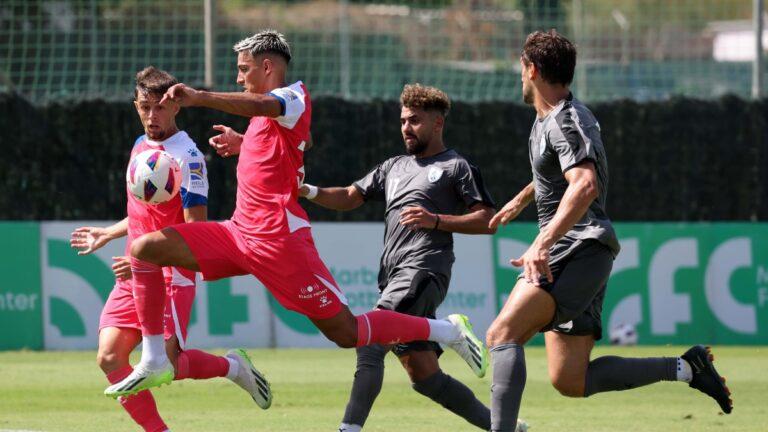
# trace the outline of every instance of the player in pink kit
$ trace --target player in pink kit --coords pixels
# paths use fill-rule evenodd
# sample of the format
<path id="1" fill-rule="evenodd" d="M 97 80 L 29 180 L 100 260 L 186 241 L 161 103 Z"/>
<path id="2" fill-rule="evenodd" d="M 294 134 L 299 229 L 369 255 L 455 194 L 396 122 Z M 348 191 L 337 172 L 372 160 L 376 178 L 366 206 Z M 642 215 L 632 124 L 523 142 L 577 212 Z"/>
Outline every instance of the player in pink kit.
<path id="1" fill-rule="evenodd" d="M 124 395 L 170 382 L 170 364 L 162 347 L 162 308 L 165 292 L 162 288 L 162 266 L 177 266 L 201 272 L 205 281 L 250 273 L 258 278 L 283 306 L 307 316 L 328 339 L 345 348 L 374 344 L 388 344 L 418 340 L 429 340 L 447 344 L 468 362 L 478 374 L 484 373 L 487 362 L 487 349 L 472 332 L 466 317 L 453 314 L 445 320 L 432 320 L 380 309 L 355 317 L 347 306 L 347 301 L 318 254 L 313 241 L 307 215 L 298 202 L 298 192 L 304 177 L 303 154 L 310 142 L 311 100 L 305 85 L 299 81 L 286 86 L 285 76 L 291 57 L 290 48 L 282 34 L 267 29 L 236 44 L 238 74 L 237 81 L 245 90 L 239 93 L 219 93 L 197 90 L 182 84 L 175 85 L 167 91 L 161 103 L 178 103 L 181 107 L 194 106 L 206 107 L 251 118 L 244 136 L 221 124 L 213 127 L 223 133 L 209 140 L 219 154 L 226 157 L 238 154 L 236 209 L 231 219 L 224 222 L 199 222 L 176 225 L 140 237 L 132 244 L 131 251 L 138 314 L 141 322 L 144 343 L 152 348 L 143 350 L 141 360 L 129 377 L 105 390 L 107 395 Z"/>
<path id="2" fill-rule="evenodd" d="M 186 133 L 177 129 L 174 119 L 179 109 L 176 104 L 158 104 L 166 89 L 178 82 L 170 74 L 150 66 L 136 75 L 135 105 L 146 133 L 135 141 L 130 158 L 146 150 L 166 151 L 177 161 L 182 170 L 181 192 L 170 201 L 156 205 L 145 204 L 128 193 L 127 218 L 109 227 L 81 227 L 72 232 L 71 245 L 82 255 L 90 254 L 116 238 L 128 236 L 126 254 L 130 249 L 132 242 L 140 235 L 180 223 L 206 220 L 208 185 L 203 156 Z M 232 350 L 224 357 L 215 356 L 198 350 L 185 350 L 185 344 L 190 316 L 195 294 L 195 272 L 178 267 L 164 267 L 163 272 L 163 288 L 167 294 L 164 305 L 163 334 L 165 349 L 176 368 L 174 379 L 204 379 L 216 377 L 227 377 L 248 391 L 257 403 L 265 409 L 271 401 L 271 393 L 264 377 L 257 374 L 244 350 Z M 99 327 L 99 347 L 97 361 L 111 383 L 118 382 L 132 372 L 128 356 L 141 340 L 141 328 L 134 301 L 130 262 L 126 257 L 115 257 L 113 268 L 117 281 L 102 311 Z M 149 391 L 142 391 L 137 395 L 121 398 L 121 404 L 136 422 L 148 432 L 164 431 L 168 429 L 159 414 L 154 400 Z"/>

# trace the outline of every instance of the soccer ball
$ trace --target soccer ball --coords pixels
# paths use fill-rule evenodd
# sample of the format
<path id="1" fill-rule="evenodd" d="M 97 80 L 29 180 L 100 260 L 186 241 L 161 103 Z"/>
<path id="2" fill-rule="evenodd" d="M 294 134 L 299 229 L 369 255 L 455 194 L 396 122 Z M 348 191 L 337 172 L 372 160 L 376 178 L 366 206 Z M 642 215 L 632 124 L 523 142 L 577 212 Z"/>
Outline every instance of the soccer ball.
<path id="1" fill-rule="evenodd" d="M 169 201 L 176 196 L 180 189 L 181 177 L 181 169 L 175 159 L 169 154 L 163 151 L 150 149 L 139 153 L 130 161 L 126 175 L 127 188 L 138 201 L 154 205 Z"/>
<path id="2" fill-rule="evenodd" d="M 619 345 L 623 346 L 636 345 L 638 341 L 638 335 L 636 330 L 633 325 L 623 323 L 618 325 L 611 329 L 610 334 L 610 341 L 612 345 Z"/>

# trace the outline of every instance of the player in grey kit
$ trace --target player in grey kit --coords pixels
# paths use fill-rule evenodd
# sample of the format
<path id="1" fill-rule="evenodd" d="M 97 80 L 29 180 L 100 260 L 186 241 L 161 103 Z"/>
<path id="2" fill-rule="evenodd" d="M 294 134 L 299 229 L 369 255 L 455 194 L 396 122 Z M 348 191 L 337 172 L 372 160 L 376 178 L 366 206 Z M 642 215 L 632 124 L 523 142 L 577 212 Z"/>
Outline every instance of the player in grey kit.
<path id="1" fill-rule="evenodd" d="M 383 162 L 364 177 L 348 187 L 317 188 L 311 185 L 304 185 L 302 193 L 321 206 L 338 210 L 351 210 L 370 200 L 386 201 L 385 243 L 380 265 L 379 286 L 382 296 L 375 307 L 426 317 L 435 317 L 436 310 L 446 296 L 454 259 L 452 233 L 490 234 L 496 231 L 488 226 L 494 211 L 494 204 L 487 191 L 478 170 L 454 150 L 444 148 L 442 134 L 450 103 L 446 94 L 438 89 L 417 85 L 405 85 L 401 98 L 401 130 L 408 155 L 397 156 Z M 488 430 L 490 426 L 490 412 L 466 386 L 441 371 L 437 360 L 442 351 L 438 344 L 430 342 L 415 342 L 391 346 L 374 346 L 357 349 L 357 368 L 350 399 L 339 431 L 360 431 L 382 386 L 385 354 L 391 350 L 397 355 L 410 377 L 415 390 L 437 402 L 479 428 Z M 473 369 L 478 376 L 484 376 L 485 366 L 478 352 L 478 362 Z"/>
<path id="2" fill-rule="evenodd" d="M 594 342 L 602 337 L 601 314 L 606 285 L 619 244 L 605 209 L 608 180 L 607 160 L 597 120 L 569 91 L 576 63 L 576 48 L 564 37 L 552 31 L 532 33 L 527 37 L 520 60 L 524 101 L 534 106 L 537 113 L 528 144 L 534 180 L 492 218 L 490 227 L 494 228 L 513 219 L 535 198 L 541 232 L 523 256 L 510 262 L 524 269 L 502 310 L 488 330 L 487 343 L 491 350 L 493 369 L 491 400 L 491 431 L 514 431 L 526 377 L 523 345 L 539 331 L 544 331 L 550 378 L 555 388 L 567 397 L 586 397 L 599 392 L 630 389 L 660 381 L 684 381 L 715 399 L 726 414 L 733 409 L 729 391 L 712 364 L 713 357 L 707 348 L 697 344 L 679 358 L 625 358 L 606 356 L 589 361 Z"/>

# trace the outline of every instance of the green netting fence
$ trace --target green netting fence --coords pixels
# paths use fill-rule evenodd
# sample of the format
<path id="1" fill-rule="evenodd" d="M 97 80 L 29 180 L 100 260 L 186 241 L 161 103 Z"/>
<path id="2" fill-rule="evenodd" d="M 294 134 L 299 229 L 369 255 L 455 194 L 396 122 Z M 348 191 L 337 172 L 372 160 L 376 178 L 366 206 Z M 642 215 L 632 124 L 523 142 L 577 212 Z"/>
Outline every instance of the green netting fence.
<path id="1" fill-rule="evenodd" d="M 584 101 L 625 98 L 652 100 L 677 95 L 711 98 L 729 93 L 750 97 L 755 33 L 752 28 L 752 0 L 547 0 L 289 1 L 212 0 L 215 19 L 214 88 L 235 91 L 235 60 L 231 44 L 261 28 L 273 27 L 287 34 L 296 54 L 290 78 L 304 80 L 314 95 L 334 95 L 353 99 L 396 98 L 404 83 L 417 81 L 442 87 L 455 99 L 473 101 L 520 100 L 518 56 L 525 37 L 531 30 L 556 28 L 576 42 L 580 53 L 574 88 Z M 0 5 L 0 87 L 14 90 L 35 102 L 81 98 L 123 98 L 131 95 L 133 74 L 150 63 L 170 71 L 184 81 L 196 85 L 204 84 L 204 0 L 1 0 Z"/>

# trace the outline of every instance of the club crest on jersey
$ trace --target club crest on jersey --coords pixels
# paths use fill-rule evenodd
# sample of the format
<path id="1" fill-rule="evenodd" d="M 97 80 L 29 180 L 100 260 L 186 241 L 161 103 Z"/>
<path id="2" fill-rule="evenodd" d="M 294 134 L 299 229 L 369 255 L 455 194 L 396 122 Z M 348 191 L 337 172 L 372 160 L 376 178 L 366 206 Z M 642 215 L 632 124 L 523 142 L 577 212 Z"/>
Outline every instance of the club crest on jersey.
<path id="1" fill-rule="evenodd" d="M 542 133 L 541 139 L 539 145 L 539 150 L 540 156 L 543 155 L 546 149 L 546 134 Z"/>
<path id="2" fill-rule="evenodd" d="M 432 183 L 433 183 L 439 180 L 443 174 L 443 170 L 439 168 L 435 167 L 431 167 L 428 172 L 428 180 Z"/>

